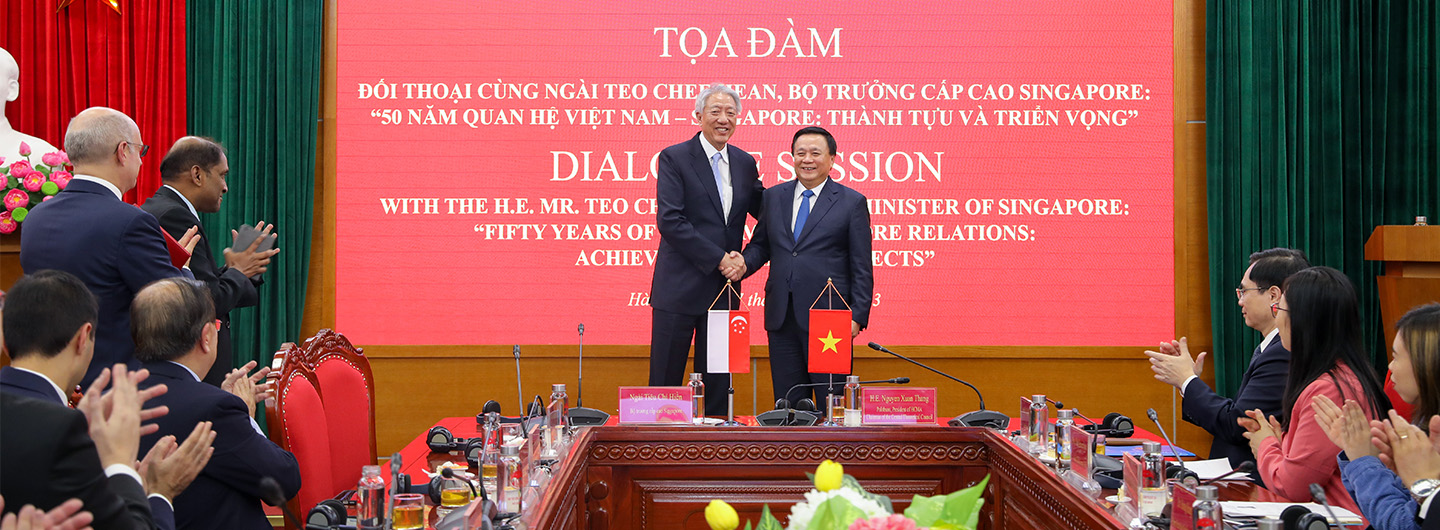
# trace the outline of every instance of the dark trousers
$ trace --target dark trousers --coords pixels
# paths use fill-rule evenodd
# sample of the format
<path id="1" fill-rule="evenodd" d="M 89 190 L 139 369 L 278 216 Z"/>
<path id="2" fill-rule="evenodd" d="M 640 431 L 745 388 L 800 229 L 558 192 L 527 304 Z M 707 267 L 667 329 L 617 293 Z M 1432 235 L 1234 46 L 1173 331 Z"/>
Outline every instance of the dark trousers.
<path id="1" fill-rule="evenodd" d="M 683 386 L 688 383 L 685 368 L 693 338 L 694 352 L 694 370 L 704 374 L 702 378 L 705 385 L 705 415 L 723 417 L 727 415 L 730 374 L 715 374 L 705 373 L 706 353 L 705 315 L 685 315 L 652 308 L 653 315 L 649 381 L 649 386 Z"/>
<path id="2" fill-rule="evenodd" d="M 841 394 L 845 384 L 846 374 L 808 373 L 808 321 L 802 327 L 795 312 L 796 303 L 792 300 L 780 329 L 768 331 L 772 383 L 775 399 L 783 398 L 794 385 L 812 383 L 834 383 L 819 386 L 798 388 L 788 394 L 789 401 L 792 406 L 802 399 L 813 399 L 818 410 L 825 411 L 825 399 L 828 394 Z"/>

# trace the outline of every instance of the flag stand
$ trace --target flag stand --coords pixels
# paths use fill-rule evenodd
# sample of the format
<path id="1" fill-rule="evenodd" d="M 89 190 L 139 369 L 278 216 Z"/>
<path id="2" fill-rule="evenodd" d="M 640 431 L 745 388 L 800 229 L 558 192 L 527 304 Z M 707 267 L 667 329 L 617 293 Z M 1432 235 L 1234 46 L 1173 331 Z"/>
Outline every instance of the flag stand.
<path id="1" fill-rule="evenodd" d="M 827 374 L 828 384 L 825 404 L 824 421 L 816 426 L 839 427 L 844 423 L 836 418 L 835 409 L 841 406 L 838 402 L 844 397 L 834 392 L 834 373 Z M 827 278 L 827 284 L 809 309 L 815 309 L 822 297 L 826 298 L 827 304 L 826 310 L 834 310 L 834 297 L 838 296 L 846 310 L 853 311 L 844 297 L 833 284 L 833 278 Z"/>
<path id="2" fill-rule="evenodd" d="M 734 397 L 735 391 L 733 385 L 733 372 L 727 380 L 727 420 L 716 425 L 723 427 L 738 427 L 744 425 L 734 420 Z M 725 286 L 712 302 L 710 310 L 714 309 L 720 298 L 728 293 L 733 293 L 737 304 L 732 304 L 728 303 L 731 298 L 727 297 L 727 305 L 733 310 L 735 305 L 743 302 L 743 297 L 734 287 L 732 281 L 727 279 Z M 708 355 L 716 352 L 711 352 L 706 354 Z"/>

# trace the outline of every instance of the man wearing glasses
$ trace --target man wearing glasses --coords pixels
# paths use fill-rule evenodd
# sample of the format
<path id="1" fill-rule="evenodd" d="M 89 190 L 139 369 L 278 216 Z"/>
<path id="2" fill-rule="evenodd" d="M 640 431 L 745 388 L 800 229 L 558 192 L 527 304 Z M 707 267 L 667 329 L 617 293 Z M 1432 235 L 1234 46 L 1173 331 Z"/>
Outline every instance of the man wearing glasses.
<path id="1" fill-rule="evenodd" d="M 1310 266 L 1302 250 L 1275 248 L 1254 253 L 1235 293 L 1245 324 L 1265 335 L 1253 353 L 1234 399 L 1220 396 L 1199 378 L 1207 352 L 1192 359 L 1185 338 L 1160 344 L 1160 352 L 1146 351 L 1157 379 L 1176 387 L 1183 396 L 1182 413 L 1185 420 L 1208 431 L 1214 437 L 1209 458 L 1227 457 L 1233 467 L 1254 459 L 1241 427 L 1237 423 L 1246 410 L 1258 409 L 1278 417 L 1283 413 L 1282 401 L 1291 354 L 1280 342 L 1272 305 L 1280 299 L 1283 282 L 1292 274 Z"/>
<path id="2" fill-rule="evenodd" d="M 122 201 L 123 194 L 136 186 L 142 156 L 149 152 L 134 121 L 123 113 L 105 107 L 93 107 L 80 112 L 68 125 L 64 145 L 76 171 L 65 190 L 34 208 L 23 224 L 20 259 L 23 270 L 53 269 L 66 271 L 80 278 L 100 302 L 94 357 L 80 384 L 88 386 L 103 368 L 132 360 L 134 346 L 130 333 L 130 306 L 136 292 L 154 280 L 176 276 L 192 277 L 187 261 L 183 270 L 173 267 L 158 223 L 152 215 Z M 198 239 L 193 227 L 178 242 L 191 251 Z"/>

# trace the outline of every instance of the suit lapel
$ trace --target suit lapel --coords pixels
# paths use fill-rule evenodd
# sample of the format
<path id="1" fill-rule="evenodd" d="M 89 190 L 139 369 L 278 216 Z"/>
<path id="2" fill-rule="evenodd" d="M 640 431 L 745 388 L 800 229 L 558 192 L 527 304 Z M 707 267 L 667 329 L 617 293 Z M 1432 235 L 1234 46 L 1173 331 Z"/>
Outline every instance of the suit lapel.
<path id="1" fill-rule="evenodd" d="M 821 221 L 837 200 L 840 191 L 837 183 L 832 180 L 826 182 L 823 193 L 817 199 L 811 210 L 801 234 L 797 244 L 805 239 L 806 236 L 814 231 L 814 227 Z"/>
<path id="2" fill-rule="evenodd" d="M 793 230 L 793 218 L 795 210 L 794 197 L 795 190 L 798 185 L 798 180 L 791 180 L 791 181 L 780 185 L 776 187 L 780 198 L 782 213 L 780 224 L 783 225 L 783 230 L 786 237 L 781 239 L 783 239 L 787 247 L 793 247 L 796 242 L 795 236 Z"/>
<path id="3" fill-rule="evenodd" d="M 698 132 L 695 139 L 691 144 L 694 155 L 692 159 L 692 168 L 702 189 L 707 190 L 707 194 L 719 217 L 722 221 L 726 219 L 718 188 L 714 178 L 714 173 L 711 168 L 709 159 L 707 158 L 705 149 L 698 143 L 706 141 Z"/>

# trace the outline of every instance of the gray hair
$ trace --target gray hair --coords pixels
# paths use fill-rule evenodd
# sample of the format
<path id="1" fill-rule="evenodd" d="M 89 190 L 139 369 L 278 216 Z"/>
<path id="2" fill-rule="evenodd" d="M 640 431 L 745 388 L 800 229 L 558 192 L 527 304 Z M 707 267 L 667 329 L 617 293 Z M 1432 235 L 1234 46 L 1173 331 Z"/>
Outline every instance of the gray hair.
<path id="1" fill-rule="evenodd" d="M 710 97 L 718 93 L 730 96 L 735 101 L 737 115 L 742 113 L 743 109 L 740 96 L 735 90 L 722 83 L 715 83 L 700 92 L 696 100 L 695 107 L 695 114 L 702 114 L 706 101 Z"/>
<path id="2" fill-rule="evenodd" d="M 96 163 L 106 158 L 122 142 L 129 140 L 130 132 L 138 128 L 129 117 L 118 111 L 102 107 L 93 107 L 83 111 L 71 120 L 64 139 L 65 152 L 74 163 Z"/>

